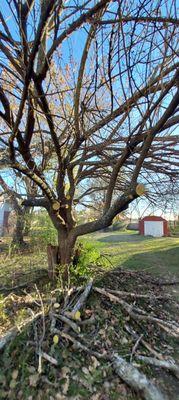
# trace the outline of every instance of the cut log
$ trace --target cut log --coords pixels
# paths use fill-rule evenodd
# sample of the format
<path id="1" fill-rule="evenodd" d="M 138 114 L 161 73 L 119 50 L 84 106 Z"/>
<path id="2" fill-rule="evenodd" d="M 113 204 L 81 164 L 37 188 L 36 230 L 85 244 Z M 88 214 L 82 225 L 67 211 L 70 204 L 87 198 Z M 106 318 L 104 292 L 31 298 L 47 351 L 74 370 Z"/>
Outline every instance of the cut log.
<path id="1" fill-rule="evenodd" d="M 164 396 L 156 386 L 149 380 L 147 378 L 143 373 L 139 372 L 137 368 L 127 362 L 121 357 L 119 355 L 115 354 L 112 358 L 113 363 L 113 367 L 117 375 L 132 388 L 137 392 L 140 392 L 141 396 L 146 400 L 167 400 L 166 396 Z"/>
<path id="2" fill-rule="evenodd" d="M 157 367 L 163 368 L 168 370 L 172 373 L 179 379 L 179 367 L 175 362 L 174 360 L 159 360 L 155 358 L 143 356 L 141 355 L 136 355 L 135 357 L 139 360 L 145 363 L 146 364 L 151 365 Z"/>

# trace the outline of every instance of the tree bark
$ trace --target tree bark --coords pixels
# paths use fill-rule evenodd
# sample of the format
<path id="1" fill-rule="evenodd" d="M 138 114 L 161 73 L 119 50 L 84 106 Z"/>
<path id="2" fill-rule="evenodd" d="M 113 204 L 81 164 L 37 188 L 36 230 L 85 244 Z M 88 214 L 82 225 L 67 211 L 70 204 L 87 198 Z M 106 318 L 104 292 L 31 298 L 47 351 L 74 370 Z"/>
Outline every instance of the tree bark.
<path id="1" fill-rule="evenodd" d="M 72 261 L 76 239 L 72 234 L 63 233 L 59 232 L 58 237 L 58 255 L 59 263 L 62 265 L 66 265 L 71 263 Z"/>
<path id="2" fill-rule="evenodd" d="M 31 228 L 31 218 L 33 210 L 33 208 L 31 207 L 26 207 L 25 210 L 25 214 L 24 218 L 25 216 L 24 227 L 24 236 L 28 236 L 29 234 L 29 232 Z"/>
<path id="3" fill-rule="evenodd" d="M 58 231 L 58 246 L 52 246 L 50 243 L 47 247 L 48 263 L 49 279 L 53 279 L 61 273 L 64 280 L 65 281 L 67 281 L 68 277 L 68 270 L 69 266 L 73 261 L 74 251 L 76 239 L 77 238 L 70 233 L 68 233 L 64 230 L 65 231 L 62 230 Z"/>
<path id="4" fill-rule="evenodd" d="M 20 247 L 24 247 L 25 246 L 24 237 L 24 233 L 25 217 L 24 212 L 16 209 L 15 211 L 16 213 L 16 225 L 13 234 L 12 244 Z"/>

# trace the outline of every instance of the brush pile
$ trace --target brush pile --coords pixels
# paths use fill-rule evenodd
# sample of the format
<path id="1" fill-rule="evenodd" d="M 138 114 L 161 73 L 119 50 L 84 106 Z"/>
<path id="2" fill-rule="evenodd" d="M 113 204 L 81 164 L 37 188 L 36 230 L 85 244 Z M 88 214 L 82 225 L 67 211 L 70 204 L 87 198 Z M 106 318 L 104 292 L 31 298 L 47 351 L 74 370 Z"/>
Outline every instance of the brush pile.
<path id="1" fill-rule="evenodd" d="M 176 398 L 179 387 L 179 366 L 177 362 L 176 344 L 179 337 L 179 321 L 172 317 L 176 314 L 178 306 L 172 294 L 167 294 L 157 282 L 149 282 L 150 277 L 144 274 L 119 270 L 115 270 L 106 275 L 103 280 L 93 283 L 92 279 L 83 287 L 73 287 L 67 290 L 55 289 L 48 299 L 41 295 L 37 288 L 38 300 L 28 300 L 26 306 L 31 314 L 27 319 L 9 330 L 0 337 L 0 347 L 2 354 L 0 365 L 2 371 L 0 375 L 2 386 L 0 398 L 15 399 L 42 400 L 84 399 L 101 400 L 134 399 L 159 400 Z M 3 300 L 6 303 L 9 296 Z"/>

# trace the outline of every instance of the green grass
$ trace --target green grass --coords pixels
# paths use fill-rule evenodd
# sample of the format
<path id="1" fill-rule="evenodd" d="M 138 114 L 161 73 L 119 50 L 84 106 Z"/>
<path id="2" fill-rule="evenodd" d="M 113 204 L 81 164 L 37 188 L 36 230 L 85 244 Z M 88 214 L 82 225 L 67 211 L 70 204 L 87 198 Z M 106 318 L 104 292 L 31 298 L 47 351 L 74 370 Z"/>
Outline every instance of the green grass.
<path id="1" fill-rule="evenodd" d="M 126 394 L 120 393 L 119 379 L 113 373 L 111 366 L 108 362 L 103 361 L 96 367 L 84 372 L 84 367 L 93 366 L 90 356 L 84 355 L 77 350 L 65 345 L 54 347 L 52 337 L 49 332 L 50 323 L 47 319 L 45 339 L 43 345 L 46 352 L 53 357 L 57 358 L 59 364 L 58 369 L 43 360 L 43 374 L 39 377 L 34 387 L 30 386 L 30 379 L 34 373 L 32 369 L 37 372 L 38 360 L 35 354 L 34 340 L 36 333 L 41 337 L 41 326 L 35 325 L 24 331 L 6 348 L 0 362 L 0 399 L 18 399 L 27 400 L 33 397 L 33 399 L 46 400 L 50 398 L 56 398 L 56 393 L 61 390 L 66 381 L 61 372 L 62 367 L 68 367 L 69 383 L 68 392 L 66 398 L 72 399 L 79 395 L 81 399 L 90 400 L 95 387 L 96 392 L 106 397 L 105 381 L 112 383 L 108 395 L 111 400 L 123 399 L 130 400 L 140 399 L 136 396 L 123 384 Z M 141 270 L 162 276 L 171 274 L 171 278 L 179 276 L 178 262 L 179 256 L 179 241 L 176 237 L 160 238 L 143 237 L 133 232 L 117 232 L 95 233 L 78 239 L 89 246 L 83 246 L 91 251 L 88 257 L 89 263 L 96 265 L 96 271 L 90 268 L 90 274 L 97 276 L 98 266 L 94 259 L 100 253 L 107 257 L 112 263 L 105 268 L 121 266 L 126 269 Z M 105 342 L 109 348 L 125 357 L 129 355 L 133 346 L 132 338 L 125 332 L 126 317 L 123 313 L 119 304 L 112 304 L 94 293 L 88 300 L 87 309 L 95 315 L 95 325 L 87 324 L 82 332 L 84 343 L 91 346 L 95 345 L 103 347 Z M 45 267 L 47 263 L 46 246 L 41 244 L 40 248 L 31 246 L 22 253 L 8 252 L 8 241 L 3 245 L 7 247 L 0 253 L 1 273 L 3 280 L 1 278 L 1 285 L 8 283 L 8 275 L 14 279 L 12 283 L 17 284 L 18 273 L 21 282 L 23 273 L 30 272 L 28 279 L 32 278 L 33 271 Z M 29 308 L 24 306 L 22 295 L 22 307 L 20 303 L 20 297 L 10 295 L 4 303 L 3 296 L 0 296 L 0 322 L 2 333 L 25 318 Z M 149 291 L 148 282 L 143 281 L 143 274 L 139 274 L 139 278 L 124 274 L 122 283 L 114 274 L 99 274 L 97 285 L 101 282 L 103 287 L 117 288 L 134 291 Z M 163 351 L 162 346 L 160 350 L 161 336 L 157 337 L 155 326 L 151 332 L 151 325 L 148 336 L 147 325 L 143 326 L 141 331 L 149 341 L 152 335 L 159 351 Z M 167 305 L 157 300 L 156 311 L 160 313 L 162 308 L 162 316 Z M 137 305 L 148 309 L 148 301 L 137 300 Z M 143 372 L 152 377 L 156 377 L 151 369 L 145 367 Z M 31 297 L 39 301 L 38 294 L 32 286 Z M 172 381 L 171 387 L 174 393 L 171 398 L 176 398 L 175 392 L 177 391 Z M 175 315 L 175 308 L 169 304 L 171 316 Z M 17 379 L 13 380 L 13 370 L 18 371 Z M 164 341 L 175 348 L 175 341 L 166 342 L 166 336 Z M 44 285 L 41 294 L 45 299 Z M 48 378 L 48 382 L 42 381 L 44 376 Z M 154 305 L 152 299 L 152 311 L 154 311 Z M 121 338 L 125 338 L 127 342 L 122 342 Z M 60 302 L 57 294 L 56 301 Z M 37 282 L 38 288 L 41 280 Z M 50 288 L 47 297 L 49 298 Z"/>
<path id="2" fill-rule="evenodd" d="M 106 256 L 110 260 L 111 266 L 115 267 L 120 266 L 127 269 L 142 270 L 159 275 L 166 275 L 179 276 L 179 238 L 175 237 L 157 238 L 139 236 L 135 231 L 127 231 L 123 232 L 119 231 L 113 232 L 99 232 L 81 237 L 78 239 L 84 243 L 88 243 L 88 247 L 93 247 L 98 251 Z M 43 268 L 47 268 L 47 261 L 46 246 L 32 247 L 30 246 L 25 252 L 19 253 L 10 253 L 6 243 L 6 251 L 2 251 L 0 254 L 0 270 L 1 284 L 4 285 L 8 282 L 8 275 L 13 282 L 11 282 L 12 285 L 17 284 L 22 280 L 22 273 L 30 272 L 31 277 L 37 269 Z"/>
<path id="3" fill-rule="evenodd" d="M 134 232 L 122 232 L 107 233 L 97 233 L 90 235 L 86 235 L 81 241 L 88 241 L 98 248 L 101 252 L 107 256 L 114 267 L 120 266 L 127 269 L 144 270 L 159 275 L 166 275 L 170 274 L 179 277 L 179 238 L 171 237 L 159 238 L 143 237 Z"/>

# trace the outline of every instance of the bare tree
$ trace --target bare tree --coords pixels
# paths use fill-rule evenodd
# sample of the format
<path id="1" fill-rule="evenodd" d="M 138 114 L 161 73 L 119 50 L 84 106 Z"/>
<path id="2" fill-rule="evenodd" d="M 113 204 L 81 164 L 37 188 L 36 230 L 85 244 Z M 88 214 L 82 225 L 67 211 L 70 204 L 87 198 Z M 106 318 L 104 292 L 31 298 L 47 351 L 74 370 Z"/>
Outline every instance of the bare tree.
<path id="1" fill-rule="evenodd" d="M 76 240 L 78 236 L 109 226 L 115 216 L 127 208 L 129 204 L 145 192 L 143 184 L 168 180 L 174 185 L 177 177 L 178 158 L 176 126 L 179 121 L 179 78 L 177 52 L 179 21 L 176 14 L 176 0 L 110 1 L 71 1 L 5 0 L 6 9 L 1 8 L 0 53 L 1 83 L 0 90 L 1 146 L 4 151 L 8 150 L 11 167 L 30 178 L 38 187 L 43 198 L 29 199 L 23 203 L 27 206 L 41 206 L 46 208 L 58 232 L 59 242 L 57 258 L 58 263 L 65 265 L 71 261 Z M 105 191 L 103 214 L 94 221 L 77 226 L 73 213 L 74 205 L 87 202 L 90 194 L 101 189 Z M 102 176 L 104 183 L 102 188 L 95 184 Z"/>
<path id="2" fill-rule="evenodd" d="M 20 248 L 26 246 L 26 242 L 24 240 L 24 236 L 28 235 L 31 225 L 30 220 L 32 212 L 32 207 L 27 207 L 23 205 L 23 201 L 24 195 L 27 200 L 30 196 L 31 200 L 37 192 L 38 187 L 35 186 L 33 181 L 30 181 L 28 177 L 22 175 L 18 172 L 16 172 L 11 175 L 9 173 L 8 176 L 6 170 L 0 174 L 0 182 L 1 194 L 5 195 L 11 205 L 12 209 L 15 214 L 15 223 L 13 231 L 12 240 L 12 244 Z M 7 175 L 8 177 L 9 184 L 6 183 L 6 179 Z"/>

